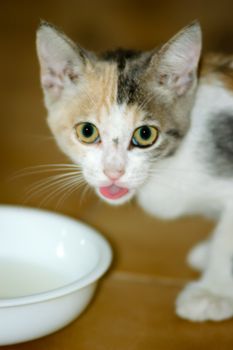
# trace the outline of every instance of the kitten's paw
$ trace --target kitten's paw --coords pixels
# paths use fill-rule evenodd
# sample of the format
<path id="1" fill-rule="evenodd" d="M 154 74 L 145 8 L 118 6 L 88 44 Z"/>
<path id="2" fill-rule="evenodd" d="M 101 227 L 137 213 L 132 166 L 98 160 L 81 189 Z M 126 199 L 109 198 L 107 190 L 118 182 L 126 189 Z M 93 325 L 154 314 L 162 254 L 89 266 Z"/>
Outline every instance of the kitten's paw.
<path id="1" fill-rule="evenodd" d="M 216 295 L 212 292 L 209 291 L 197 283 L 192 283 L 185 288 L 180 294 L 177 299 L 176 304 L 176 314 L 182 318 L 187 319 L 191 321 L 205 321 L 209 320 L 214 321 L 220 321 L 229 318 L 233 316 L 233 298 Z"/>
<path id="2" fill-rule="evenodd" d="M 191 267 L 198 270 L 199 271 L 203 271 L 207 265 L 209 252 L 210 247 L 210 243 L 209 241 L 205 241 L 196 245 L 189 253 L 187 257 L 187 261 L 190 267 Z"/>

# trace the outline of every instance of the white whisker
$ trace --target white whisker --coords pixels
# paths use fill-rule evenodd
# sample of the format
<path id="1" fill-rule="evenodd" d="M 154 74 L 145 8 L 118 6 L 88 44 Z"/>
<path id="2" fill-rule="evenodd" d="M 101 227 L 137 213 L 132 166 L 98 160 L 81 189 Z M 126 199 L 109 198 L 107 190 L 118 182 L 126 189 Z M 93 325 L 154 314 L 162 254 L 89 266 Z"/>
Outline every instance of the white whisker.
<path id="1" fill-rule="evenodd" d="M 56 179 L 56 180 L 53 179 L 41 180 L 35 185 L 31 185 L 29 190 L 27 190 L 26 194 L 27 196 L 26 201 L 27 201 L 32 197 L 38 196 L 39 195 L 44 192 L 49 190 L 49 189 L 57 186 L 63 183 L 66 183 L 74 177 L 77 182 L 77 184 L 80 180 L 80 179 L 74 175 L 70 176 L 68 176 Z"/>
<path id="2" fill-rule="evenodd" d="M 76 183 L 77 183 L 77 181 L 73 179 L 72 181 L 68 181 L 68 184 L 67 182 L 63 184 L 63 185 L 58 188 L 54 190 L 48 195 L 44 198 L 40 204 L 41 206 L 47 203 L 50 199 L 51 198 L 53 197 L 54 198 L 61 193 L 67 189 L 68 189 Z M 77 187 L 78 189 L 78 186 Z"/>
<path id="3" fill-rule="evenodd" d="M 56 207 L 59 207 L 70 195 L 71 197 L 71 194 L 79 189 L 85 182 L 86 181 L 82 180 L 84 181 L 77 184 L 77 183 L 78 182 L 74 181 L 70 183 L 69 184 L 67 188 L 65 188 L 66 192 L 62 195 L 58 202 Z"/>
<path id="4" fill-rule="evenodd" d="M 81 170 L 80 166 L 76 165 L 68 164 L 46 164 L 44 165 L 40 165 L 28 167 L 20 170 L 13 174 L 10 179 L 13 180 L 20 177 L 32 175 L 42 173 L 48 172 L 67 171 L 71 171 L 75 169 L 77 170 L 75 171 L 79 171 Z"/>
<path id="5" fill-rule="evenodd" d="M 35 190 L 41 186 L 46 185 L 52 183 L 56 183 L 56 180 L 58 180 L 73 177 L 73 176 L 79 178 L 78 174 L 75 172 L 71 172 L 73 173 L 57 174 L 59 175 L 50 176 L 44 179 L 39 180 L 28 186 L 26 193 L 27 192 L 33 190 Z"/>
<path id="6" fill-rule="evenodd" d="M 83 189 L 80 200 L 80 203 L 81 205 L 83 201 L 85 196 L 88 192 L 88 191 L 91 187 L 86 183 L 86 184 Z"/>

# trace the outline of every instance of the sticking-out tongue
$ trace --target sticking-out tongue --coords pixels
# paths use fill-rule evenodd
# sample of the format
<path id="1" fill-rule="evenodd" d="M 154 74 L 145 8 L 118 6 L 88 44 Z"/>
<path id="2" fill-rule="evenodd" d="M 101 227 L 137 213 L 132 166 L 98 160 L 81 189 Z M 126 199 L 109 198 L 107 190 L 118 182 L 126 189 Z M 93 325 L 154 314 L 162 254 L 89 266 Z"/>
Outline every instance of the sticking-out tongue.
<path id="1" fill-rule="evenodd" d="M 116 199 L 120 198 L 126 194 L 127 194 L 129 190 L 127 188 L 123 188 L 115 185 L 114 184 L 109 186 L 104 187 L 100 187 L 100 193 L 105 197 L 113 200 Z"/>

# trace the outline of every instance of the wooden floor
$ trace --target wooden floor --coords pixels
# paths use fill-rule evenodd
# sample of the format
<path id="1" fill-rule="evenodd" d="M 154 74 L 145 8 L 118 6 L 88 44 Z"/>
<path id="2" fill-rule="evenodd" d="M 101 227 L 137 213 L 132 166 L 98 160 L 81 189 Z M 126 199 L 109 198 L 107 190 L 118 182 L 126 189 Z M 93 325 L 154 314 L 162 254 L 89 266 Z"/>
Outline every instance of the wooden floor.
<path id="1" fill-rule="evenodd" d="M 167 39 L 183 26 L 196 18 L 200 19 L 204 33 L 205 50 L 220 50 L 233 53 L 233 2 L 225 0 L 217 1 L 148 1 L 102 1 L 78 0 L 54 1 L 50 0 L 34 2 L 25 0 L 17 1 L 4 1 L 0 6 L 0 39 L 1 47 L 0 64 L 1 76 L 0 177 L 0 203 L 23 204 L 57 211 L 85 221 L 100 230 L 109 240 L 113 246 L 115 258 L 111 271 L 104 279 L 93 303 L 83 315 L 69 326 L 54 334 L 36 341 L 5 348 L 9 350 L 64 350 L 115 350 L 220 349 L 233 349 L 233 320 L 216 324 L 211 323 L 194 324 L 178 319 L 174 314 L 174 301 L 178 292 L 187 281 L 198 277 L 185 265 L 185 256 L 192 245 L 199 240 L 206 237 L 213 224 L 198 218 L 183 219 L 175 222 L 163 222 L 153 219 L 142 212 L 135 203 L 120 208 L 111 208 L 100 202 L 92 193 L 88 193 L 81 203 L 82 191 L 76 193 L 62 203 L 58 203 L 60 197 L 46 198 L 46 193 L 30 192 L 30 185 L 50 174 L 43 174 L 18 177 L 14 176 L 19 170 L 40 164 L 69 162 L 57 148 L 46 125 L 45 114 L 39 82 L 39 73 L 35 50 L 35 31 L 41 18 L 52 22 L 60 27 L 75 40 L 89 49 L 100 50 L 120 46 L 148 49 Z"/>

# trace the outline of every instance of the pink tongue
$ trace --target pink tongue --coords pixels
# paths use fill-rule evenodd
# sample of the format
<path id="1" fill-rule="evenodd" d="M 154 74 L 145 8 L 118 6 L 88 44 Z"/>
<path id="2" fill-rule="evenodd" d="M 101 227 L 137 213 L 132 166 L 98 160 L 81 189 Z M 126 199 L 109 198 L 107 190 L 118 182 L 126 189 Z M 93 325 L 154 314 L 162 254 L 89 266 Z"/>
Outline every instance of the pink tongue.
<path id="1" fill-rule="evenodd" d="M 101 187 L 100 188 L 100 193 L 104 196 L 110 199 L 117 199 L 123 196 L 127 193 L 128 193 L 128 189 L 126 188 L 119 187 L 115 185 L 109 185 L 111 186 Z"/>

